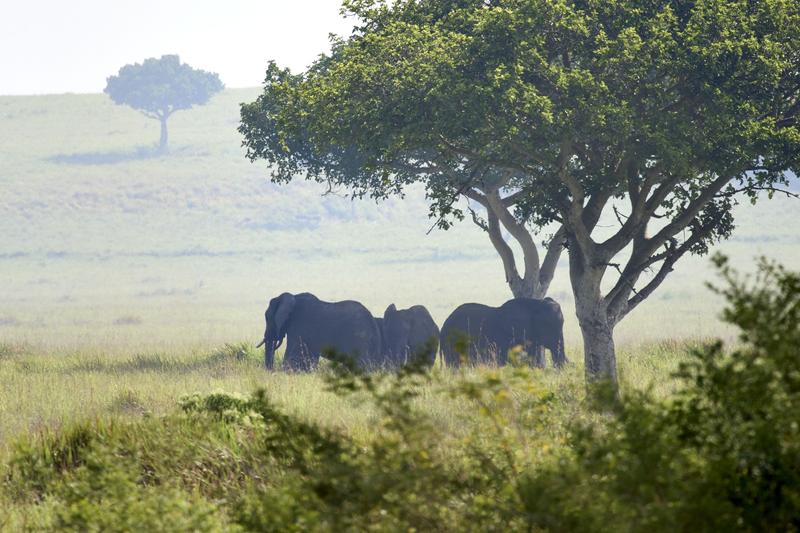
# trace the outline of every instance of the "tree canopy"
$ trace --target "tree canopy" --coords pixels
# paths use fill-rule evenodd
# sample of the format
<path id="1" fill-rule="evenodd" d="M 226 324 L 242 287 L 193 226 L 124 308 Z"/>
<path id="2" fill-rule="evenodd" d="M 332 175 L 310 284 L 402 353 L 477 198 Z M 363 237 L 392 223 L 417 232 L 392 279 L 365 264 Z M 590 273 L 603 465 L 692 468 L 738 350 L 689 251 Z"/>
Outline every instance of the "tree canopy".
<path id="1" fill-rule="evenodd" d="M 360 21 L 350 37 L 334 42 L 332 52 L 298 75 L 270 64 L 262 96 L 242 108 L 242 131 L 250 159 L 270 162 L 274 181 L 287 182 L 299 175 L 351 189 L 354 195 L 384 198 L 418 181 L 425 185 L 433 216 L 442 229 L 465 215 L 455 200 L 461 195 L 486 208 L 486 219 L 472 216 L 488 233 L 504 264 L 508 282 L 530 287 L 520 295 L 543 295 L 562 249 L 568 249 L 571 281 L 584 342 L 587 377 L 616 380 L 613 327 L 658 288 L 682 255 L 706 253 L 712 244 L 731 235 L 734 225 L 732 208 L 742 196 L 755 201 L 761 191 L 775 192 L 800 162 L 800 37 L 800 4 L 792 0 L 412 0 L 346 0 L 343 6 Z M 517 274 L 514 257 L 500 232 L 501 225 L 523 246 L 525 275 Z M 545 259 L 541 262 L 533 234 L 548 227 Z M 611 235 L 596 226 L 604 212 L 618 223 Z"/>
<path id="2" fill-rule="evenodd" d="M 195 69 L 181 62 L 178 55 L 164 55 L 160 59 L 150 58 L 141 63 L 123 66 L 117 75 L 107 78 L 107 85 L 104 91 L 115 103 L 127 105 L 161 122 L 161 134 L 159 147 L 162 151 L 167 149 L 167 120 L 172 113 L 207 103 L 212 96 L 224 88 L 218 74 Z"/>

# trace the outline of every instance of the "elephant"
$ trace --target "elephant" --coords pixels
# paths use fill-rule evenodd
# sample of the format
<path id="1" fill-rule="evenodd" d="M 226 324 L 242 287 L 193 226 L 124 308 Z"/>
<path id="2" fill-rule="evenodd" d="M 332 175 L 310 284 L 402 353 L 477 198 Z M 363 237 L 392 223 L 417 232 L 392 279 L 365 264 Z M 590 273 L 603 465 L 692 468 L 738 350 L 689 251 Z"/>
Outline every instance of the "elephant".
<path id="1" fill-rule="evenodd" d="M 526 352 L 531 355 L 536 366 L 544 366 L 544 359 L 535 357 L 544 347 L 550 350 L 554 366 L 560 368 L 568 362 L 565 353 L 563 333 L 563 316 L 559 304 L 552 299 L 515 298 L 506 302 L 497 308 L 475 303 L 464 304 L 455 309 L 442 326 L 440 339 L 444 361 L 449 366 L 459 366 L 461 360 L 459 352 L 468 351 L 469 361 L 474 363 L 494 361 L 501 365 L 506 364 L 509 350 L 515 346 L 521 345 Z"/>
<path id="2" fill-rule="evenodd" d="M 275 350 L 282 345 L 285 336 L 287 340 L 283 366 L 287 371 L 309 371 L 315 366 L 325 349 L 334 349 L 338 352 L 353 357 L 358 366 L 366 369 L 380 363 L 381 354 L 381 336 L 378 327 L 369 311 L 361 303 L 354 301 L 326 302 L 309 293 L 294 294 L 284 293 L 271 300 L 265 313 L 266 327 L 262 344 L 265 345 L 265 367 L 273 370 Z"/>
<path id="3" fill-rule="evenodd" d="M 388 368 L 399 368 L 416 357 L 422 357 L 427 365 L 433 365 L 438 351 L 439 337 L 439 329 L 427 309 L 421 305 L 416 305 L 407 309 L 399 310 L 392 304 L 385 310 L 383 318 L 375 318 L 381 332 L 384 365 Z"/>

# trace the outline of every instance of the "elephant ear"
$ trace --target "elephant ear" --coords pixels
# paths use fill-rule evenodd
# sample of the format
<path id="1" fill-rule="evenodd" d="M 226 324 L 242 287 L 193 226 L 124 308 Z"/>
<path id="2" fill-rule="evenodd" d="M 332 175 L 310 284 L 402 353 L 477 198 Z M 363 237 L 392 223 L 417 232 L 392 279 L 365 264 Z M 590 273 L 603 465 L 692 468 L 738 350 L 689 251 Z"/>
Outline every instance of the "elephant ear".
<path id="1" fill-rule="evenodd" d="M 286 292 L 285 294 L 281 296 L 275 315 L 275 324 L 277 333 L 276 337 L 281 340 L 286 332 L 286 326 L 293 310 L 296 302 L 295 296 Z"/>
<path id="2" fill-rule="evenodd" d="M 384 319 L 388 318 L 391 315 L 397 313 L 397 309 L 395 305 L 396 304 L 390 304 L 386 309 L 384 313 Z"/>

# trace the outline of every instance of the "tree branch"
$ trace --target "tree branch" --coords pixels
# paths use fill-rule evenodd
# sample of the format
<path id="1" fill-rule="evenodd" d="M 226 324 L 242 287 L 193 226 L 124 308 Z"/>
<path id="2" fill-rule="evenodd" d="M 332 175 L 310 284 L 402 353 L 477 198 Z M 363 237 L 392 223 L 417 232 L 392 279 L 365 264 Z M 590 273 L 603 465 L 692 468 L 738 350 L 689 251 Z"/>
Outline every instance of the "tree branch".
<path id="1" fill-rule="evenodd" d="M 503 204 L 498 191 L 494 190 L 486 195 L 489 209 L 496 215 L 502 224 L 513 238 L 518 242 L 523 252 L 523 258 L 525 266 L 524 278 L 524 282 L 532 285 L 538 282 L 540 267 L 540 261 L 538 251 L 535 243 L 529 231 L 513 217 Z"/>
<path id="2" fill-rule="evenodd" d="M 562 183 L 566 186 L 573 198 L 572 204 L 582 206 L 585 196 L 584 191 L 580 184 L 569 171 L 568 167 L 569 161 L 573 154 L 572 145 L 567 141 L 563 141 L 560 150 L 558 165 L 558 176 Z"/>
<path id="3" fill-rule="evenodd" d="M 546 294 L 554 276 L 556 268 L 565 245 L 566 230 L 562 224 L 551 239 L 547 247 L 547 251 L 543 260 L 539 274 L 539 285 L 542 297 Z"/>
<path id="4" fill-rule="evenodd" d="M 472 186 L 476 176 L 479 172 L 480 168 L 476 166 L 470 174 L 469 178 L 466 181 L 453 195 L 451 199 L 448 207 L 450 207 L 457 201 L 459 196 L 463 194 L 464 195 L 470 197 L 466 193 Z M 429 235 L 443 219 L 444 215 L 441 215 L 437 220 L 429 229 L 426 233 L 426 235 Z"/>
<path id="5" fill-rule="evenodd" d="M 651 255 L 654 251 L 665 243 L 672 237 L 687 227 L 702 210 L 721 190 L 732 178 L 728 176 L 721 176 L 716 179 L 710 184 L 693 200 L 689 204 L 686 209 L 652 237 L 646 240 L 649 251 L 646 255 Z"/>
<path id="6" fill-rule="evenodd" d="M 721 192 L 714 197 L 717 198 L 724 198 L 731 197 L 743 192 L 754 191 L 767 191 L 773 193 L 785 194 L 788 197 L 800 199 L 800 194 L 788 190 L 770 186 L 748 186 L 750 187 L 735 188 Z"/>
<path id="7" fill-rule="evenodd" d="M 662 265 L 654 278 L 637 292 L 629 299 L 622 291 L 616 298 L 624 298 L 624 304 L 620 302 L 613 302 L 609 309 L 614 314 L 613 318 L 617 323 L 645 300 L 661 285 L 673 268 L 674 264 L 697 244 L 707 237 L 713 230 L 715 222 L 710 222 L 692 233 L 690 237 L 679 245 L 674 244 L 662 253 L 652 257 L 647 263 L 635 269 L 638 270 L 637 277 L 647 268 L 657 262 L 656 258 L 663 259 Z M 675 243 L 674 238 L 670 241 Z"/>
<path id="8" fill-rule="evenodd" d="M 468 207 L 469 212 L 470 211 L 472 219 L 474 224 L 484 231 L 488 233 L 489 230 L 486 221 L 480 218 L 479 216 L 472 207 Z"/>
<path id="9" fill-rule="evenodd" d="M 676 239 L 671 239 L 667 244 L 664 252 L 643 258 L 641 253 L 639 244 L 635 242 L 633 252 L 624 269 L 620 270 L 618 265 L 619 278 L 613 288 L 606 294 L 605 299 L 608 303 L 608 308 L 612 310 L 612 314 L 618 313 L 622 308 L 621 304 L 626 302 L 631 292 L 637 293 L 635 286 L 641 274 L 648 270 L 653 264 L 667 259 L 677 246 Z"/>
<path id="10" fill-rule="evenodd" d="M 527 195 L 527 191 L 521 190 L 502 198 L 502 202 L 505 207 L 510 207 L 517 204 L 519 201 Z"/>
<path id="11" fill-rule="evenodd" d="M 513 286 L 519 284 L 522 280 L 519 275 L 514 257 L 513 251 L 503 238 L 499 220 L 497 216 L 491 209 L 487 209 L 487 232 L 494 247 L 501 258 L 505 273 L 507 283 L 513 288 Z"/>
<path id="12" fill-rule="evenodd" d="M 628 169 L 627 183 L 631 212 L 623 224 L 615 208 L 615 212 L 620 223 L 620 229 L 613 235 L 599 245 L 604 261 L 609 261 L 635 238 L 643 236 L 651 214 L 648 208 L 648 202 L 654 200 L 646 198 L 650 191 L 657 182 L 660 174 L 657 165 L 644 171 L 644 181 L 641 187 L 637 187 L 635 181 L 640 174 L 637 169 Z M 657 198 L 656 209 L 664 199 L 660 196 L 666 197 L 672 187 L 664 183 L 654 194 Z"/>
<path id="13" fill-rule="evenodd" d="M 568 165 L 573 153 L 572 143 L 565 139 L 561 144 L 558 162 L 558 176 L 560 180 L 568 189 L 572 198 L 567 207 L 563 217 L 565 227 L 572 235 L 584 256 L 588 258 L 593 256 L 594 242 L 591 238 L 591 228 L 597 223 L 591 224 L 594 218 L 594 209 L 588 216 L 589 227 L 584 219 L 584 207 L 585 193 L 580 183 L 569 171 Z M 605 202 L 598 202 L 599 205 Z"/>

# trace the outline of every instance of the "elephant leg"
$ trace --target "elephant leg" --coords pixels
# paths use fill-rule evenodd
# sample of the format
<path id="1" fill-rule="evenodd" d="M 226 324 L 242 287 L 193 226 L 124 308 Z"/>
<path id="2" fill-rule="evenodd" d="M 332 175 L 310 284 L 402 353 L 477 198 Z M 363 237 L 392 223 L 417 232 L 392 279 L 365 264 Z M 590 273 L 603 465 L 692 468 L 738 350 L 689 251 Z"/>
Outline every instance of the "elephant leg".
<path id="1" fill-rule="evenodd" d="M 295 372 L 302 370 L 301 358 L 295 346 L 292 350 L 288 346 L 284 355 L 283 366 L 284 370 L 286 371 Z"/>
<path id="2" fill-rule="evenodd" d="M 301 343 L 300 360 L 301 365 L 304 372 L 310 372 L 316 367 L 320 357 L 319 350 L 313 350 L 305 343 Z"/>
<path id="3" fill-rule="evenodd" d="M 307 372 L 311 370 L 312 366 L 312 362 L 309 356 L 309 350 L 306 344 L 299 339 L 288 345 L 284 357 L 284 369 L 288 371 L 299 372 Z"/>
<path id="4" fill-rule="evenodd" d="M 537 368 L 545 368 L 546 364 L 545 354 L 545 350 L 544 346 L 536 344 L 532 344 L 529 356 L 531 365 Z"/>
<path id="5" fill-rule="evenodd" d="M 286 350 L 284 354 L 283 365 L 284 371 L 300 371 L 300 358 L 298 353 L 297 346 L 292 344 L 288 344 Z"/>
<path id="6" fill-rule="evenodd" d="M 551 354 L 553 361 L 554 367 L 561 368 L 569 362 L 566 357 L 563 339 L 562 339 L 557 342 L 555 347 L 550 349 Z"/>
<path id="7" fill-rule="evenodd" d="M 466 365 L 470 365 L 475 366 L 480 364 L 484 362 L 484 358 L 487 353 L 487 348 L 485 344 L 480 344 L 477 340 L 471 341 L 469 347 L 468 358 L 465 362 Z"/>
<path id="8" fill-rule="evenodd" d="M 442 351 L 443 358 L 445 365 L 449 368 L 460 368 L 461 359 L 460 355 L 450 346 L 446 346 Z"/>
<path id="9" fill-rule="evenodd" d="M 507 353 L 503 353 L 503 347 L 493 342 L 487 342 L 484 346 L 482 357 L 482 362 L 485 364 L 495 366 L 501 366 L 507 358 Z"/>
<path id="10" fill-rule="evenodd" d="M 426 345 L 428 348 L 425 359 L 425 361 L 429 367 L 435 366 L 438 350 L 438 341 L 433 337 L 427 341 Z"/>

